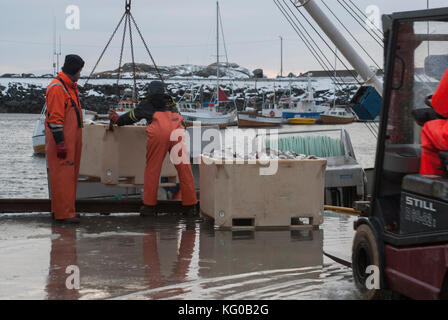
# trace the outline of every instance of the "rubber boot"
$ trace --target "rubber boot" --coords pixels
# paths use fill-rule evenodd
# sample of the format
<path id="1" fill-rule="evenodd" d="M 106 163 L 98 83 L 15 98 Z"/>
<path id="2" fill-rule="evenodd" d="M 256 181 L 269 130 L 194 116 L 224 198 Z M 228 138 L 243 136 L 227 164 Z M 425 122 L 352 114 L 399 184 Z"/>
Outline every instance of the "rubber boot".
<path id="1" fill-rule="evenodd" d="M 79 224 L 80 222 L 80 218 L 78 217 L 72 217 L 74 218 L 58 219 L 53 220 L 58 223 L 65 224 Z"/>
<path id="2" fill-rule="evenodd" d="M 194 217 L 198 216 L 198 212 L 196 208 L 196 205 L 193 205 L 189 206 L 183 206 L 183 212 L 184 216 L 189 217 Z"/>
<path id="3" fill-rule="evenodd" d="M 143 205 L 140 209 L 140 216 L 143 217 L 153 217 L 157 216 L 157 213 L 156 206 L 151 206 Z"/>

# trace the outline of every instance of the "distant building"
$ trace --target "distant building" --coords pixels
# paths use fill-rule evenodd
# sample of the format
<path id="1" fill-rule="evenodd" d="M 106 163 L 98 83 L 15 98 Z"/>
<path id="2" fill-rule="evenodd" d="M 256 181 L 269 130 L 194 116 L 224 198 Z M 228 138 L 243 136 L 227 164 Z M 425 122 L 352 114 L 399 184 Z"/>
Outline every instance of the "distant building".
<path id="1" fill-rule="evenodd" d="M 322 70 L 312 70 L 314 71 L 309 71 L 305 73 L 300 74 L 301 77 L 306 77 L 311 73 L 313 78 L 317 78 L 322 77 L 328 78 L 330 76 L 329 73 L 334 77 L 335 71 L 327 71 L 329 72 Z M 358 76 L 358 72 L 354 70 L 336 70 L 336 76 L 339 77 L 349 77 Z M 378 70 L 377 73 L 378 76 L 383 76 L 383 70 Z"/>

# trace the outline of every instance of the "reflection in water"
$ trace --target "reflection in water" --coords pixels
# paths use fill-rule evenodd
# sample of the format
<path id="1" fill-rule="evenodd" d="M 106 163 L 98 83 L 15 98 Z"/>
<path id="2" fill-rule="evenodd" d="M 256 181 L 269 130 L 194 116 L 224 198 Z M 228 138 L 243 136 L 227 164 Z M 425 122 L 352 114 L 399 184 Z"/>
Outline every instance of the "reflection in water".
<path id="1" fill-rule="evenodd" d="M 71 227 L 55 226 L 57 225 L 51 227 L 53 236 L 51 243 L 50 263 L 49 272 L 46 289 L 47 295 L 47 299 L 54 299 L 61 300 L 70 299 L 72 300 L 79 299 L 79 295 L 78 290 L 68 289 L 66 285 L 66 279 L 70 275 L 66 273 L 66 268 L 71 265 L 77 265 L 77 254 L 76 233 L 76 229 Z"/>
<path id="2" fill-rule="evenodd" d="M 81 226 L 71 227 L 52 225 L 50 221 L 42 223 L 42 218 L 23 218 L 15 234 L 20 234 L 20 225 L 28 225 L 27 230 L 38 225 L 40 230 L 49 230 L 42 237 L 50 238 L 50 264 L 46 275 L 47 283 L 44 289 L 48 299 L 102 299 L 106 298 L 129 299 L 344 299 L 358 298 L 353 282 L 350 269 L 342 267 L 323 257 L 324 230 L 252 231 L 218 231 L 208 222 L 181 219 L 177 217 L 163 217 L 143 219 L 134 215 L 117 216 L 86 216 Z M 77 265 L 80 271 L 80 290 L 68 290 L 65 285 L 68 276 L 65 272 L 68 265 Z M 329 217 L 331 224 L 329 239 L 336 240 L 340 229 L 351 222 Z M 19 255 L 19 252 L 5 251 L 0 249 L 2 255 Z M 8 222 L 0 219 L 0 226 Z M 338 247 L 333 242 L 329 247 Z M 31 243 L 35 239 L 27 239 Z"/>

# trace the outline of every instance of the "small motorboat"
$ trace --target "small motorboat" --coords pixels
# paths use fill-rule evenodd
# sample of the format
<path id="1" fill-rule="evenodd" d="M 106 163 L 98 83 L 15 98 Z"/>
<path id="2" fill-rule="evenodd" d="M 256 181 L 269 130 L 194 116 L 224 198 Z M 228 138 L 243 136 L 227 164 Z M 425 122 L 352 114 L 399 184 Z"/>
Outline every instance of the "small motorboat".
<path id="1" fill-rule="evenodd" d="M 323 124 L 346 124 L 351 123 L 353 122 L 355 118 L 353 114 L 350 112 L 346 112 L 348 111 L 344 108 L 340 107 L 334 107 L 329 109 L 319 116 Z"/>

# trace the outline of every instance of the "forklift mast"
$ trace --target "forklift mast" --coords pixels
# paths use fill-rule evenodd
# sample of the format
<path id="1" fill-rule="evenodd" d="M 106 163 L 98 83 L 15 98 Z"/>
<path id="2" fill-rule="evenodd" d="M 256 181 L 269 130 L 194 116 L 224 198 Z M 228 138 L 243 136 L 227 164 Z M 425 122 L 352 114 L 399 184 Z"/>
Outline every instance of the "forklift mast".
<path id="1" fill-rule="evenodd" d="M 396 13 L 383 16 L 384 40 L 385 44 L 384 57 L 385 67 L 383 101 L 380 116 L 381 121 L 376 154 L 374 189 L 369 217 L 384 236 L 384 241 L 397 245 L 409 245 L 415 243 L 442 241 L 448 239 L 448 215 L 437 217 L 437 221 L 425 211 L 430 204 L 440 211 L 448 212 L 448 193 L 446 199 L 439 197 L 430 190 L 444 188 L 448 191 L 448 181 L 437 179 L 437 186 L 431 181 L 419 175 L 421 148 L 420 140 L 421 128 L 412 116 L 413 110 L 425 107 L 425 98 L 434 92 L 444 71 L 448 68 L 448 8 Z M 407 199 L 414 199 L 413 206 L 406 206 L 411 202 Z M 419 192 L 426 188 L 427 192 Z"/>

